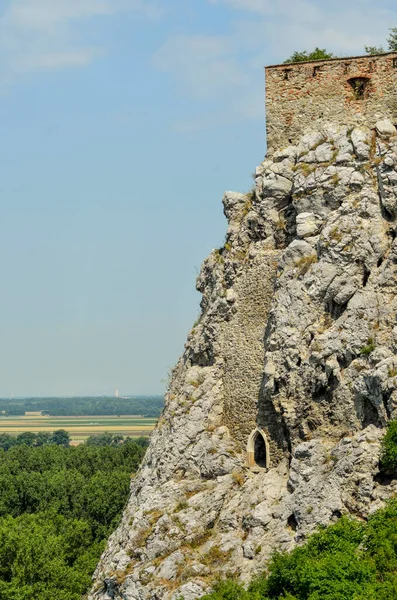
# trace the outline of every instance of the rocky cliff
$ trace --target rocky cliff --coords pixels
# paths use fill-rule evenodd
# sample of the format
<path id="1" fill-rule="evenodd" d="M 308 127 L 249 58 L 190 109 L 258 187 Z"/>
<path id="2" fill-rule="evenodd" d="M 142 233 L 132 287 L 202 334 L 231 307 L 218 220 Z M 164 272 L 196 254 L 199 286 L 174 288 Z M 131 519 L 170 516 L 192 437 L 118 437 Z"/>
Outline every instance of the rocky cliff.
<path id="1" fill-rule="evenodd" d="M 375 130 L 329 126 L 303 137 L 299 144 L 269 155 L 256 171 L 255 189 L 248 194 L 226 193 L 223 200 L 228 226 L 225 245 L 206 259 L 196 285 L 202 296 L 200 319 L 189 334 L 184 353 L 173 372 L 165 408 L 140 471 L 132 483 L 132 491 L 121 524 L 112 537 L 96 571 L 90 600 L 196 599 L 218 578 L 232 573 L 247 582 L 276 549 L 287 550 L 302 542 L 318 524 L 326 525 L 347 512 L 363 519 L 396 490 L 396 485 L 381 480 L 378 474 L 379 442 L 388 419 L 397 417 L 397 240 L 397 131 L 390 121 L 380 119 Z"/>

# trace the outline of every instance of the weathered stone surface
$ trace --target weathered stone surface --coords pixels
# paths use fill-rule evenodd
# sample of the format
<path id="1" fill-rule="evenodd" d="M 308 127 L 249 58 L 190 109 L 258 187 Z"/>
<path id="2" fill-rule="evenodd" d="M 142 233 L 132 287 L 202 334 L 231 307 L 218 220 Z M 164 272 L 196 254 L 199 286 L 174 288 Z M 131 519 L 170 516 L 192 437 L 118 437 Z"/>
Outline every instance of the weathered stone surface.
<path id="1" fill-rule="evenodd" d="M 351 134 L 351 140 L 353 145 L 354 151 L 358 158 L 362 160 L 368 160 L 370 153 L 370 129 L 365 130 L 361 128 L 354 128 Z"/>
<path id="2" fill-rule="evenodd" d="M 296 217 L 297 231 L 297 235 L 302 238 L 314 235 L 319 231 L 321 224 L 314 213 L 301 213 Z"/>
<path id="3" fill-rule="evenodd" d="M 396 135 L 396 128 L 393 124 L 389 119 L 384 119 L 379 121 L 375 124 L 377 131 L 381 136 L 388 137 Z"/>
<path id="4" fill-rule="evenodd" d="M 202 295 L 202 315 L 188 336 L 184 353 L 173 372 L 164 410 L 139 473 L 132 482 L 131 496 L 119 527 L 110 540 L 96 572 L 90 600 L 176 600 L 181 597 L 193 600 L 209 589 L 214 580 L 232 571 L 245 582 L 262 569 L 274 550 L 289 550 L 304 540 L 319 524 L 328 525 L 346 512 L 364 519 L 397 491 L 396 483 L 378 484 L 377 479 L 381 436 L 389 419 L 397 417 L 397 239 L 397 140 L 378 129 L 379 135 L 359 126 L 352 131 L 333 125 L 304 137 L 299 143 L 268 157 L 256 171 L 256 190 L 246 195 L 227 193 L 223 199 L 228 225 L 225 247 L 211 253 L 202 268 L 196 284 Z M 257 427 L 267 437 L 270 469 L 246 467 L 246 443 Z"/>

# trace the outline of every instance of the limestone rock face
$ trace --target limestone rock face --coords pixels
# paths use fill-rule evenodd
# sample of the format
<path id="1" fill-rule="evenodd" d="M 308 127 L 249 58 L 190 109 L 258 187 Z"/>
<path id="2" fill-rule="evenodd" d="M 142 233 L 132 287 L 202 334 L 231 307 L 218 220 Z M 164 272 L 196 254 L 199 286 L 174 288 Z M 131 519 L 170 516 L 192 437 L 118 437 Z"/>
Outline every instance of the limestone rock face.
<path id="1" fill-rule="evenodd" d="M 326 525 L 347 513 L 364 518 L 397 491 L 395 484 L 378 484 L 380 440 L 389 419 L 397 417 L 397 130 L 381 117 L 374 132 L 363 128 L 348 129 L 330 125 L 267 157 L 256 171 L 255 189 L 248 194 L 226 193 L 223 202 L 228 224 L 225 246 L 212 252 L 204 263 L 196 285 L 202 296 L 202 315 L 189 334 L 184 353 L 173 372 L 164 410 L 139 473 L 132 481 L 131 495 L 118 530 L 112 535 L 95 574 L 90 600 L 178 600 L 194 600 L 210 588 L 213 581 L 233 572 L 245 582 L 262 569 L 274 550 L 289 550 L 302 541 L 320 524 Z M 257 446 L 256 427 L 267 440 L 260 451 Z M 246 443 L 251 439 L 253 463 L 247 462 Z M 267 453 L 268 468 L 263 468 L 263 453 Z"/>

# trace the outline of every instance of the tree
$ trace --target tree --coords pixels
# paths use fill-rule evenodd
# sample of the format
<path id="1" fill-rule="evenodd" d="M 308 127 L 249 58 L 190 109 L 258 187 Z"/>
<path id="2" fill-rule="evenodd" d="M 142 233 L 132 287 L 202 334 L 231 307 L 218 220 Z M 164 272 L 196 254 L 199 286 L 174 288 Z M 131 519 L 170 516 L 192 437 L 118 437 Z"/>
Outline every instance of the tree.
<path id="1" fill-rule="evenodd" d="M 387 38 L 388 46 L 389 51 L 393 52 L 397 52 L 397 27 L 395 27 L 389 29 L 390 33 L 389 37 Z"/>
<path id="2" fill-rule="evenodd" d="M 389 28 L 390 33 L 387 39 L 388 47 L 388 51 L 393 52 L 397 52 L 397 27 Z M 367 54 L 372 55 L 385 53 L 387 51 L 381 46 L 365 46 L 365 50 Z"/>
<path id="3" fill-rule="evenodd" d="M 35 444 L 36 438 L 36 434 L 31 432 L 25 432 L 23 433 L 18 435 L 17 438 L 17 444 L 20 445 L 34 446 Z"/>
<path id="4" fill-rule="evenodd" d="M 17 440 L 16 436 L 13 436 L 9 434 L 3 433 L 1 434 L 0 435 L 0 448 L 1 448 L 6 451 L 7 450 L 13 446 L 17 444 Z"/>
<path id="5" fill-rule="evenodd" d="M 295 51 L 288 59 L 284 61 L 285 64 L 290 63 L 294 63 L 310 61 L 315 60 L 321 60 L 335 58 L 337 57 L 333 53 L 329 52 L 325 49 L 321 49 L 317 47 L 311 52 L 306 51 Z"/>
<path id="6" fill-rule="evenodd" d="M 68 447 L 70 443 L 70 434 L 65 430 L 56 430 L 58 431 L 54 431 L 51 437 L 51 442 L 57 445 L 62 446 Z"/>
<path id="7" fill-rule="evenodd" d="M 36 440 L 35 445 L 37 446 L 41 446 L 46 445 L 51 443 L 51 436 L 49 433 L 43 432 L 39 432 L 36 436 Z"/>
<path id="8" fill-rule="evenodd" d="M 367 54 L 371 55 L 375 55 L 384 53 L 385 51 L 383 47 L 381 46 L 365 46 L 365 50 Z"/>
<path id="9" fill-rule="evenodd" d="M 113 446 L 118 445 L 118 442 L 115 443 L 115 436 L 108 432 L 104 432 L 104 433 L 92 435 L 86 441 L 86 445 L 91 446 Z M 123 439 L 122 435 L 120 439 Z"/>

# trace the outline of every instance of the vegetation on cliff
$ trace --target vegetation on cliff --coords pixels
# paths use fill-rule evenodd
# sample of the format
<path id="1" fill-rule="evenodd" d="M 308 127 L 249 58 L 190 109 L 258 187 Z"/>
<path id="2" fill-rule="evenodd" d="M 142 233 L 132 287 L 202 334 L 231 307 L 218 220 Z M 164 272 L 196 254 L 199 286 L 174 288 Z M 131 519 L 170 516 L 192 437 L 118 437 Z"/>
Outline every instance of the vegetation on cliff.
<path id="1" fill-rule="evenodd" d="M 82 445 L 76 448 L 53 444 L 36 447 L 26 445 L 15 445 L 8 450 L 0 449 L 0 600 L 80 600 L 90 585 L 91 577 L 105 544 L 106 539 L 117 525 L 129 493 L 131 475 L 138 467 L 145 451 L 146 441 L 134 442 L 130 440 L 117 447 L 96 445 Z"/>
<path id="2" fill-rule="evenodd" d="M 296 548 L 290 553 L 276 553 L 267 568 L 266 573 L 254 579 L 246 590 L 235 580 L 224 581 L 215 586 L 213 593 L 205 596 L 203 600 L 371 600 L 394 600 L 397 596 L 397 499 L 392 499 L 385 508 L 376 512 L 366 521 L 344 516 L 336 523 L 313 534 L 303 546 Z M 393 475 L 397 474 L 397 420 L 389 424 L 387 432 L 382 442 L 381 472 Z"/>
<path id="3" fill-rule="evenodd" d="M 219 584 L 212 594 L 205 596 L 205 600 L 286 600 L 394 600 L 397 596 L 397 501 L 394 500 L 384 509 L 377 512 L 365 523 L 346 517 L 341 518 L 336 524 L 314 534 L 304 546 L 297 548 L 289 554 L 276 554 L 269 565 L 267 574 L 259 577 L 253 581 L 247 590 L 235 582 L 230 580 Z"/>
<path id="4" fill-rule="evenodd" d="M 387 473 L 391 475 L 397 475 L 397 421 L 391 421 L 388 426 L 387 431 L 383 439 L 382 444 L 382 453 L 381 458 L 382 470 Z"/>

